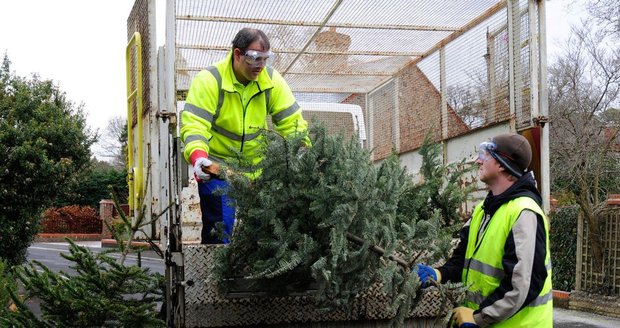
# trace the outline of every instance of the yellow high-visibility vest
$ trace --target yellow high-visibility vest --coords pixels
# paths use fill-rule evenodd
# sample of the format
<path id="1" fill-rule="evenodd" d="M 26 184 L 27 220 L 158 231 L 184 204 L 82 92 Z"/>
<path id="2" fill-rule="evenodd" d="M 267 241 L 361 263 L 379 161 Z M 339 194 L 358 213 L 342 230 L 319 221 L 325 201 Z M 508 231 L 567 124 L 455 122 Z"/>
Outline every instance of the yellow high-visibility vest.
<path id="1" fill-rule="evenodd" d="M 495 219 L 491 219 L 481 240 L 477 241 L 478 232 L 484 215 L 481 202 L 475 209 L 470 224 L 467 247 L 465 255 L 465 266 L 462 273 L 462 281 L 467 288 L 467 298 L 464 305 L 475 310 L 479 309 L 479 304 L 499 286 L 504 273 L 502 261 L 504 253 L 504 246 L 512 227 L 523 210 L 528 209 L 538 214 L 543 218 L 546 236 L 546 254 L 545 263 L 548 273 L 542 289 L 537 298 L 506 320 L 493 325 L 493 327 L 553 327 L 552 316 L 553 311 L 552 298 L 552 276 L 549 243 L 549 231 L 548 222 L 540 206 L 532 199 L 528 197 L 520 197 L 503 204 L 494 215 Z"/>

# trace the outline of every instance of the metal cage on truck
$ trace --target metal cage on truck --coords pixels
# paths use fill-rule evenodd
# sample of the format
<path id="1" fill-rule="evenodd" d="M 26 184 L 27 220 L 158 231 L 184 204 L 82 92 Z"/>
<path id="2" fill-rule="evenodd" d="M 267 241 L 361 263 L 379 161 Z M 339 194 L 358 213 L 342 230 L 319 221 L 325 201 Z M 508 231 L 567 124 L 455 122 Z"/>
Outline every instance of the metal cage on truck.
<path id="1" fill-rule="evenodd" d="M 169 326 L 196 327 L 215 320 L 204 317 L 217 314 L 213 306 L 200 303 L 210 291 L 197 292 L 196 286 L 206 284 L 204 265 L 209 252 L 199 245 L 200 218 L 196 191 L 183 158 L 179 132 L 178 116 L 192 77 L 210 64 L 224 57 L 236 32 L 245 25 L 262 29 L 269 36 L 276 59 L 273 65 L 286 79 L 308 117 L 315 116 L 334 132 L 343 131 L 348 135 L 357 134 L 363 146 L 372 149 L 373 161 L 381 161 L 394 149 L 409 172 L 417 172 L 422 159 L 416 152 L 429 130 L 434 141 L 442 144 L 444 163 L 472 157 L 480 141 L 502 132 L 517 132 L 527 137 L 534 149 L 533 168 L 543 195 L 545 210 L 549 208 L 549 135 L 546 78 L 545 4 L 542 0 L 470 0 L 449 2 L 434 0 L 330 0 L 314 1 L 298 0 L 230 1 L 208 0 L 166 0 L 164 21 L 157 25 L 156 0 L 136 0 L 127 22 L 127 71 L 130 207 L 133 212 L 144 206 L 148 216 L 160 216 L 148 229 L 148 234 L 166 254 L 167 306 Z M 157 32 L 166 37 L 163 45 L 157 46 Z"/>

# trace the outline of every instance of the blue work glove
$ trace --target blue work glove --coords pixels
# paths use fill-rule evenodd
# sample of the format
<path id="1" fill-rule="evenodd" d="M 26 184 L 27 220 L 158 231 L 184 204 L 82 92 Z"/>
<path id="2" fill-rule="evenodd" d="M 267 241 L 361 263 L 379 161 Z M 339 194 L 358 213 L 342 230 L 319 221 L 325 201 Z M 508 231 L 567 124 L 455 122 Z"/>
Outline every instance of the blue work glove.
<path id="1" fill-rule="evenodd" d="M 479 327 L 475 322 L 473 315 L 474 310 L 470 308 L 461 306 L 454 309 L 453 314 L 454 319 L 458 325 L 459 328 L 477 328 Z"/>
<path id="2" fill-rule="evenodd" d="M 440 275 L 439 271 L 429 266 L 422 264 L 417 264 L 415 268 L 414 269 L 417 273 L 421 283 L 422 287 L 426 287 L 430 285 L 431 283 L 430 278 L 434 281 L 439 283 L 440 281 Z"/>
<path id="3" fill-rule="evenodd" d="M 213 162 L 204 157 L 201 157 L 197 158 L 194 164 L 194 170 L 195 176 L 199 179 L 203 181 L 207 181 L 211 178 L 211 174 L 202 169 L 204 168 L 202 167 L 206 168 L 212 165 L 214 163 Z"/>
<path id="4" fill-rule="evenodd" d="M 473 323 L 466 323 L 462 324 L 459 328 L 479 328 L 479 326 L 477 324 Z"/>

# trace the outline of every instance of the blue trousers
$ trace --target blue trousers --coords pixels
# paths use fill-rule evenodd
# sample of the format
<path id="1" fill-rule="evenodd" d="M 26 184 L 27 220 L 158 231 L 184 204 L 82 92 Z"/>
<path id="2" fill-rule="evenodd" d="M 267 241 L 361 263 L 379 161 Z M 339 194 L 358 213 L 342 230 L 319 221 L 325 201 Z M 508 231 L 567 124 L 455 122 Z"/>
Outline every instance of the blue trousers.
<path id="1" fill-rule="evenodd" d="M 198 188 L 200 199 L 201 214 L 203 226 L 201 233 L 201 244 L 228 244 L 232 235 L 234 220 L 234 210 L 231 199 L 224 193 L 222 195 L 222 190 L 216 191 L 219 189 L 225 189 L 229 186 L 226 181 L 214 178 L 207 181 L 198 182 Z M 222 238 L 216 230 L 216 223 L 222 222 L 224 235 Z"/>

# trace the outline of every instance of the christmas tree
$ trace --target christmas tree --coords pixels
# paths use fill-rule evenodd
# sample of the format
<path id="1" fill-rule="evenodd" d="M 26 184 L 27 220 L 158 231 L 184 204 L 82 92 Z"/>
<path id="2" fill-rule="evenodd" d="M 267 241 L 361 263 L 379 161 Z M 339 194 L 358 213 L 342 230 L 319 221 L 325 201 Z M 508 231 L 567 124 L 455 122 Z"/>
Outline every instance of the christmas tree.
<path id="1" fill-rule="evenodd" d="M 447 169 L 422 171 L 424 178 L 422 184 L 413 184 L 413 179 L 400 165 L 397 156 L 393 155 L 376 165 L 372 163 L 369 151 L 363 149 L 355 137 L 347 141 L 342 135 L 328 135 L 324 127 L 314 124 L 310 132 L 312 147 L 305 146 L 302 135 L 284 138 L 272 132 L 266 133 L 263 146 L 264 160 L 254 167 L 249 167 L 241 157 L 238 163 L 232 164 L 228 176 L 231 185 L 227 192 L 235 202 L 237 224 L 231 244 L 218 250 L 215 271 L 221 282 L 220 287 L 224 293 L 232 286 L 231 277 L 243 277 L 252 282 L 257 289 L 275 295 L 302 290 L 312 285 L 319 287 L 315 297 L 318 305 L 327 310 L 349 305 L 356 296 L 378 281 L 382 282 L 384 291 L 393 300 L 392 304 L 400 323 L 419 298 L 419 278 L 409 270 L 416 263 L 423 261 L 435 261 L 445 256 L 450 249 L 452 228 L 443 228 L 442 223 L 455 221 L 460 204 L 452 203 L 456 199 L 464 199 L 466 190 L 455 187 L 464 171 Z M 431 145 L 427 137 L 421 149 L 425 165 L 437 165 L 438 145 Z M 245 169 L 253 174 L 237 174 Z M 432 174 L 448 174 L 437 177 Z"/>
<path id="2" fill-rule="evenodd" d="M 116 208 L 120 215 L 117 224 L 108 227 L 112 232 L 118 243 L 119 248 L 95 253 L 86 247 L 78 245 L 69 239 L 69 254 L 61 253 L 62 257 L 72 262 L 71 268 L 76 273 L 54 272 L 38 261 L 13 268 L 12 274 L 0 276 L 0 286 L 3 281 L 2 277 L 15 276 L 25 291 L 25 296 L 18 295 L 15 287 L 7 289 L 13 303 L 12 310 L 6 308 L 0 309 L 0 327 L 164 327 L 165 323 L 161 317 L 156 304 L 163 302 L 164 278 L 161 274 L 152 272 L 147 268 L 126 264 L 125 260 L 129 254 L 142 251 L 131 243 L 136 235 L 150 222 L 145 223 L 143 207 L 136 219 L 125 215 L 121 209 L 117 199 L 113 193 Z M 40 303 L 41 315 L 35 315 L 25 303 L 30 299 L 35 299 Z"/>

